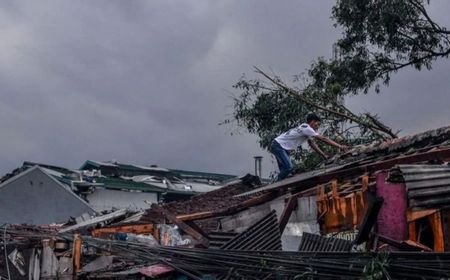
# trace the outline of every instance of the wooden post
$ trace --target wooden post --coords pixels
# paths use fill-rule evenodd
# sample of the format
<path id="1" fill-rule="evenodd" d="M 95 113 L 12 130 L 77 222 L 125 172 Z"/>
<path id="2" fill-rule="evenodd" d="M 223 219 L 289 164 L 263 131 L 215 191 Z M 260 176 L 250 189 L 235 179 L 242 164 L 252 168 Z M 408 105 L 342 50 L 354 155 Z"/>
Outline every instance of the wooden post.
<path id="1" fill-rule="evenodd" d="M 332 190 L 332 195 L 333 199 L 335 199 L 339 198 L 338 188 L 338 184 L 337 180 L 332 180 L 331 184 Z"/>
<path id="2" fill-rule="evenodd" d="M 434 251 L 439 252 L 444 252 L 444 238 L 442 226 L 441 216 L 441 212 L 439 211 L 438 211 L 430 217 L 430 222 L 432 226 L 433 230 L 434 240 Z"/>
<path id="3" fill-rule="evenodd" d="M 81 250 L 82 240 L 80 236 L 80 234 L 76 233 L 78 234 L 74 234 L 73 250 L 72 254 L 73 260 L 74 269 L 74 273 L 79 273 L 81 270 Z"/>
<path id="4" fill-rule="evenodd" d="M 166 219 L 167 219 L 172 223 L 177 225 L 183 231 L 191 236 L 200 243 L 203 247 L 208 248 L 209 246 L 209 240 L 204 236 L 192 227 L 187 224 L 183 221 L 179 219 L 174 215 L 165 209 L 159 206 L 157 206 Z"/>
<path id="5" fill-rule="evenodd" d="M 298 198 L 295 196 L 291 196 L 285 206 L 282 214 L 280 218 L 279 226 L 280 230 L 281 235 L 282 234 L 288 222 L 293 210 L 294 210 L 298 203 Z"/>
<path id="6" fill-rule="evenodd" d="M 362 178 L 362 192 L 364 192 L 368 191 L 369 185 L 369 177 L 368 175 L 364 175 Z"/>

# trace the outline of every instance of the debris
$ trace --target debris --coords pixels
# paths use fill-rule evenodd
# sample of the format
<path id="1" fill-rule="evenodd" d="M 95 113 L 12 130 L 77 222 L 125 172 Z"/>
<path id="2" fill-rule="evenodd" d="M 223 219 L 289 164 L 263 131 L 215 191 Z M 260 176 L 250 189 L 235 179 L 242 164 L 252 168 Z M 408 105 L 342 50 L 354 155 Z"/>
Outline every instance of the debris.
<path id="1" fill-rule="evenodd" d="M 408 201 L 409 206 L 415 208 L 433 208 L 441 206 L 447 206 L 450 202 L 450 166 L 437 164 L 437 165 L 428 164 L 426 165 L 399 165 L 391 172 L 389 180 L 404 182 L 406 186 Z"/>
<path id="2" fill-rule="evenodd" d="M 48 170 L 44 178 L 64 184 L 65 193 L 80 202 L 80 197 L 91 198 L 92 188 L 109 188 L 120 196 L 122 189 L 133 190 L 133 198 L 140 197 L 141 192 L 152 190 L 154 199 L 149 199 L 148 210 L 137 212 L 124 208 L 91 216 L 89 211 L 81 212 L 77 218 L 71 218 L 71 224 L 31 225 L 1 225 L 0 244 L 5 251 L 5 257 L 0 256 L 0 264 L 12 263 L 16 269 L 6 270 L 0 265 L 0 274 L 13 278 L 43 279 L 47 278 L 120 279 L 151 277 L 159 278 L 178 277 L 189 279 L 360 279 L 380 269 L 382 277 L 394 279 L 446 279 L 450 277 L 450 211 L 448 207 L 450 166 L 442 163 L 450 159 L 450 126 L 440 129 L 390 141 L 358 147 L 325 163 L 323 168 L 303 173 L 276 183 L 262 186 L 259 178 L 249 175 L 237 178 L 219 174 L 191 172 L 109 162 L 87 161 L 80 172 L 49 165 L 27 163 L 14 175 L 19 176 L 28 170 Z M 211 184 L 212 191 L 199 194 L 192 192 Z M 183 197 L 184 201 L 162 202 Z M 177 181 L 175 173 L 187 180 Z M 185 189 L 178 188 L 190 179 Z M 11 183 L 9 174 L 3 184 Z"/>
<path id="3" fill-rule="evenodd" d="M 58 232 L 62 233 L 74 231 L 85 227 L 94 226 L 98 224 L 99 223 L 103 222 L 117 218 L 124 216 L 129 212 L 125 209 L 121 209 L 111 213 L 97 217 L 87 220 L 84 221 L 75 225 L 63 228 Z"/>
<path id="4" fill-rule="evenodd" d="M 8 256 L 9 259 L 17 269 L 22 276 L 25 276 L 26 274 L 24 268 L 25 264 L 25 260 L 23 254 L 17 250 L 17 248 L 13 250 Z"/>
<path id="5" fill-rule="evenodd" d="M 282 249 L 281 240 L 281 235 L 277 218 L 275 211 L 273 209 L 269 214 L 240 234 L 239 234 L 220 247 L 220 249 L 227 250 L 274 250 L 274 251 Z"/>
<path id="6" fill-rule="evenodd" d="M 319 235 L 304 232 L 302 236 L 301 242 L 299 248 L 299 252 L 348 252 L 351 250 L 353 243 L 344 239 L 328 237 L 323 237 Z"/>
<path id="7" fill-rule="evenodd" d="M 41 258 L 42 256 L 41 273 L 41 277 L 44 278 L 53 278 L 57 276 L 59 265 L 58 259 L 56 257 L 53 251 L 50 247 L 50 239 L 46 239 L 42 241 L 42 243 L 43 248 Z"/>
<path id="8" fill-rule="evenodd" d="M 114 256 L 110 255 L 111 256 L 101 256 L 96 259 L 93 261 L 85 265 L 81 270 L 82 273 L 93 272 L 101 270 L 104 270 L 112 267 Z"/>
<path id="9" fill-rule="evenodd" d="M 367 241 L 369 239 L 369 235 L 373 227 L 376 223 L 378 214 L 381 208 L 383 203 L 383 198 L 375 197 L 369 193 L 366 195 L 370 198 L 367 199 L 368 201 L 367 211 L 362 222 L 358 230 L 358 234 L 356 238 L 355 243 L 357 245 Z"/>
<path id="10" fill-rule="evenodd" d="M 207 249 L 209 242 L 207 238 L 194 228 L 185 223 L 177 218 L 177 217 L 170 213 L 166 210 L 162 208 L 161 209 L 161 210 L 165 217 L 172 223 L 177 225 L 182 230 L 191 236 Z M 177 235 L 171 235 L 173 236 L 171 237 L 175 236 Z M 173 233 L 173 229 L 171 232 Z"/>
<path id="11" fill-rule="evenodd" d="M 141 268 L 139 271 L 142 274 L 146 276 L 153 277 L 161 276 L 167 274 L 167 273 L 175 271 L 174 269 L 169 266 L 161 264 L 157 264 L 150 266 Z"/>
<path id="12" fill-rule="evenodd" d="M 159 245 L 159 244 L 152 235 L 148 235 L 140 234 L 137 235 L 132 233 L 128 233 L 127 235 L 126 233 L 126 241 L 133 242 L 141 243 L 146 244 L 150 246 L 154 246 Z"/>

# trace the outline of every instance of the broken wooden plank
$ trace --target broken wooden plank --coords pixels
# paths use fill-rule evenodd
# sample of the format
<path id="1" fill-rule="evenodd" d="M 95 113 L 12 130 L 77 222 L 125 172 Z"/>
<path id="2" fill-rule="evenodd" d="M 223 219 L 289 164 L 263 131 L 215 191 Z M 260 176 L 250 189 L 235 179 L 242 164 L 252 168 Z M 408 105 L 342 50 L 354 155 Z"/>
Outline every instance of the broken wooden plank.
<path id="1" fill-rule="evenodd" d="M 187 226 L 188 225 L 198 232 L 203 236 L 209 240 L 209 236 L 194 222 L 196 221 L 186 221 Z"/>
<path id="2" fill-rule="evenodd" d="M 96 229 L 92 230 L 91 235 L 94 237 L 99 237 L 106 234 L 112 234 L 120 232 L 123 233 L 147 234 L 151 234 L 153 235 L 155 229 L 153 225 L 154 224 L 145 224 L 141 225 L 128 225 L 109 227 Z"/>
<path id="3" fill-rule="evenodd" d="M 432 251 L 431 249 L 419 243 L 415 242 L 411 240 L 401 241 L 395 240 L 386 236 L 378 234 L 376 234 L 379 240 L 380 241 L 384 243 L 394 247 L 401 250 L 408 251 Z"/>
<path id="4" fill-rule="evenodd" d="M 81 270 L 81 250 L 82 240 L 80 234 L 75 234 L 74 237 L 72 254 L 73 262 L 73 270 L 75 273 L 79 273 Z"/>
<path id="5" fill-rule="evenodd" d="M 204 211 L 206 212 L 199 212 L 190 214 L 178 215 L 177 218 L 183 221 L 192 221 L 197 220 L 206 219 L 214 217 L 218 212 L 208 211 Z"/>
<path id="6" fill-rule="evenodd" d="M 161 212 L 171 223 L 175 224 L 182 230 L 187 234 L 191 236 L 206 248 L 207 248 L 209 244 L 209 240 L 200 233 L 190 226 L 183 221 L 179 219 L 168 211 L 160 206 L 156 206 Z"/>
<path id="7" fill-rule="evenodd" d="M 427 209 L 429 210 L 424 210 L 414 211 L 408 210 L 406 214 L 407 214 L 407 222 L 412 222 L 416 220 L 433 214 L 437 212 L 439 210 L 435 209 Z"/>

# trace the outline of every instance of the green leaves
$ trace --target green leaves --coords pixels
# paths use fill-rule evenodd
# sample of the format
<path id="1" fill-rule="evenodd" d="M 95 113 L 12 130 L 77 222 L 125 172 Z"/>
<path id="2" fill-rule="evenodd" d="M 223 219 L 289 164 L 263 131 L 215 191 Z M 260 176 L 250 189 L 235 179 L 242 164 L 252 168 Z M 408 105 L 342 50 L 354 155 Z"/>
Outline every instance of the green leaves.
<path id="1" fill-rule="evenodd" d="M 338 83 L 331 84 L 329 88 L 324 90 L 319 87 L 310 84 L 300 92 L 293 89 L 279 86 L 272 83 L 268 84 L 258 80 L 248 80 L 244 77 L 234 85 L 235 89 L 240 90 L 240 95 L 233 99 L 233 113 L 230 119 L 223 122 L 229 124 L 235 123 L 240 127 L 251 133 L 258 135 L 261 148 L 268 149 L 272 140 L 277 136 L 293 127 L 305 122 L 305 117 L 312 112 L 318 113 L 322 119 L 322 133 L 326 136 L 339 142 L 351 145 L 371 141 L 380 137 L 372 130 L 352 124 L 344 115 L 350 115 L 360 122 L 372 122 L 365 115 L 357 116 L 343 106 L 341 94 L 341 87 Z M 295 156 L 298 166 L 298 171 L 308 170 L 323 162 L 323 158 L 319 155 L 308 150 L 304 150 Z M 337 152 L 336 149 L 318 142 L 318 144 L 324 152 L 331 155 Z M 276 77 L 273 81 L 278 83 Z M 323 108 L 326 110 L 317 110 Z M 308 100 L 308 102 L 301 101 Z"/>
<path id="2" fill-rule="evenodd" d="M 450 53 L 450 32 L 433 21 L 428 14 L 426 8 L 430 1 L 422 0 L 337 0 L 332 10 L 332 17 L 343 31 L 343 35 L 335 44 L 335 57 L 331 59 L 317 58 L 304 75 L 295 76 L 294 82 L 303 82 L 296 88 L 289 88 L 277 77 L 271 77 L 255 67 L 256 72 L 262 75 L 267 83 L 257 79 L 249 80 L 244 76 L 233 86 L 240 94 L 233 99 L 233 115 L 222 123 L 234 124 L 258 136 L 261 147 L 267 148 L 274 137 L 303 122 L 306 115 L 311 112 L 316 112 L 321 116 L 324 135 L 341 143 L 344 138 L 347 144 L 354 145 L 397 136 L 374 115 L 353 113 L 344 106 L 343 97 L 347 95 L 366 93 L 373 88 L 376 92 L 380 92 L 380 83 L 388 85 L 392 73 L 409 66 L 419 69 L 430 69 L 435 59 L 448 57 Z M 304 169 L 312 168 L 322 160 L 307 151 L 297 157 L 302 162 L 299 168 Z M 326 151 L 330 154 L 336 151 Z"/>
<path id="3" fill-rule="evenodd" d="M 420 71 L 423 67 L 431 69 L 432 62 L 438 58 L 447 58 L 450 53 L 450 34 L 447 29 L 440 26 L 431 19 L 426 10 L 429 1 L 417 0 L 338 0 L 332 10 L 333 18 L 338 26 L 344 30 L 343 37 L 338 40 L 336 45 L 340 56 L 335 60 L 328 63 L 329 75 L 334 77 L 343 87 L 343 91 L 352 93 L 367 92 L 373 84 L 379 89 L 378 80 L 387 85 L 391 74 L 404 67 L 411 66 Z"/>
<path id="4" fill-rule="evenodd" d="M 386 269 L 389 265 L 389 261 L 388 254 L 379 254 L 363 268 L 363 275 L 362 279 L 367 280 L 372 280 L 391 279 L 391 278 Z"/>

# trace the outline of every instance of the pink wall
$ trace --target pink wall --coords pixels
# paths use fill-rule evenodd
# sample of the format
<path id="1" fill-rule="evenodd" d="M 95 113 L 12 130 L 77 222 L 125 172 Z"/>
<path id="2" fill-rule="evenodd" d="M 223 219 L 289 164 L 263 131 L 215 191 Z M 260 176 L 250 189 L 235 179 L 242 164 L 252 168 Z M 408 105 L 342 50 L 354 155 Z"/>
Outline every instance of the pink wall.
<path id="1" fill-rule="evenodd" d="M 383 171 L 378 173 L 376 177 L 377 182 L 376 189 L 377 196 L 382 197 L 384 202 L 377 219 L 377 232 L 380 234 L 399 241 L 407 239 L 406 207 L 407 209 L 406 193 L 405 184 L 395 184 L 386 182 L 387 172 Z"/>

